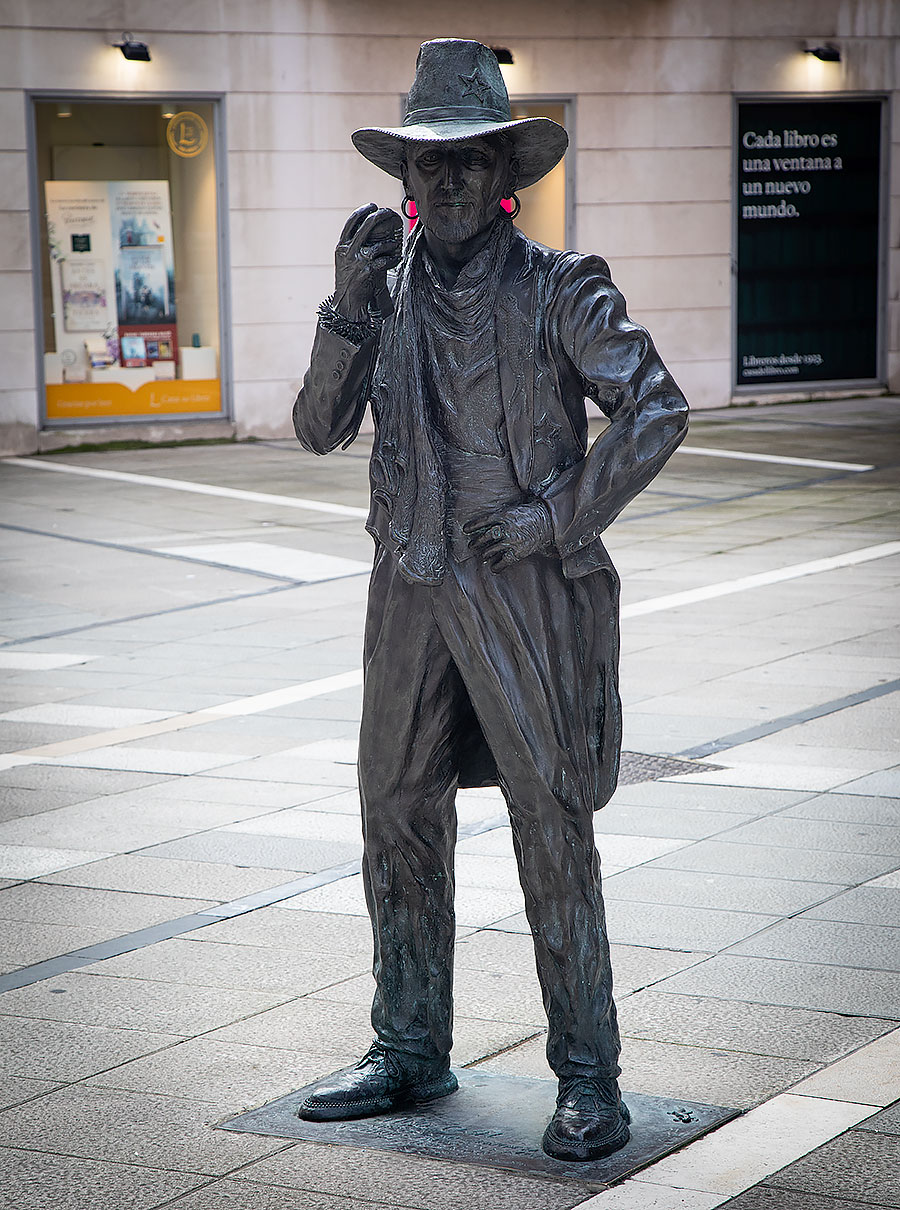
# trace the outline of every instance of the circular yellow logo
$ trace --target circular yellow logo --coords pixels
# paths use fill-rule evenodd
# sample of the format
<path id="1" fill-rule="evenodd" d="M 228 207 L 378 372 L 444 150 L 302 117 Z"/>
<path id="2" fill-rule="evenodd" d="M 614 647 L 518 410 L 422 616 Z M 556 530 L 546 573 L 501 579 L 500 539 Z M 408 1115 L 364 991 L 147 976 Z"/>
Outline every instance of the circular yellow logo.
<path id="1" fill-rule="evenodd" d="M 207 146 L 209 139 L 208 126 L 201 116 L 191 111 L 179 111 L 169 120 L 166 131 L 167 142 L 173 152 L 183 158 L 192 158 L 201 154 Z"/>

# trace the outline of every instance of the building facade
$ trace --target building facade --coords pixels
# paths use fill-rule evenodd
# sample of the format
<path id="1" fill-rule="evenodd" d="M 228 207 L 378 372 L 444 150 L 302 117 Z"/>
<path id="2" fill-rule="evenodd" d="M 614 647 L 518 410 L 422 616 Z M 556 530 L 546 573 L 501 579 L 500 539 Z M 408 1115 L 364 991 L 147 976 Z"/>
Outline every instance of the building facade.
<path id="1" fill-rule="evenodd" d="M 221 435 L 276 437 L 290 433 L 289 412 L 311 345 L 317 303 L 331 290 L 333 248 L 348 212 L 367 200 L 399 208 L 403 191 L 353 150 L 348 135 L 362 125 L 397 125 L 420 42 L 440 36 L 472 37 L 509 53 L 503 72 L 517 112 L 553 115 L 571 131 L 570 151 L 556 176 L 522 195 L 522 226 L 538 239 L 600 253 L 694 407 L 900 389 L 900 8 L 894 0 L 583 0 L 501 0 L 440 5 L 410 0 L 196 0 L 186 1 L 4 0 L 0 13 L 0 451 L 12 453 L 133 437 L 152 440 Z"/>

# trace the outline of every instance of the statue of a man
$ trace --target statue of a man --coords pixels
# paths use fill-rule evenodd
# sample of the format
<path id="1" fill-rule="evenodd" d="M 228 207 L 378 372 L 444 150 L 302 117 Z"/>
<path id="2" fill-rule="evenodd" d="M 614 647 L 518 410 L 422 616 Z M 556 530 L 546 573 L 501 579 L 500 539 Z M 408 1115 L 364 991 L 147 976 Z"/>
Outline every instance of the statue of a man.
<path id="1" fill-rule="evenodd" d="M 506 800 L 549 1029 L 546 1057 L 559 1080 L 558 1107 L 542 1139 L 547 1154 L 584 1162 L 614 1152 L 629 1140 L 629 1115 L 617 1088 L 619 1044 L 593 816 L 616 786 L 622 729 L 618 690 L 618 579 L 600 536 L 629 501 L 656 475 L 685 434 L 688 406 L 643 328 L 630 320 L 602 258 L 544 248 L 521 235 L 500 202 L 544 176 L 565 154 L 566 131 L 545 117 L 514 120 L 494 52 L 475 41 L 437 40 L 422 45 L 403 127 L 359 129 L 352 138 L 360 153 L 402 182 L 419 218 L 400 261 L 400 217 L 370 204 L 350 216 L 336 250 L 336 292 L 322 307 L 309 369 L 293 410 L 296 433 L 305 448 L 321 455 L 354 439 L 369 400 L 376 427 L 371 461 L 372 506 L 368 526 L 376 545 L 366 624 L 359 772 L 364 838 L 363 878 L 374 935 L 374 1044 L 357 1065 L 317 1082 L 300 1107 L 300 1117 L 319 1121 L 363 1117 L 440 1098 L 458 1088 L 450 1067 L 454 930 L 455 795 L 458 788 L 498 784 Z M 588 451 L 585 397 L 596 401 L 611 423 Z M 385 275 L 400 263 L 395 287 L 388 291 Z"/>

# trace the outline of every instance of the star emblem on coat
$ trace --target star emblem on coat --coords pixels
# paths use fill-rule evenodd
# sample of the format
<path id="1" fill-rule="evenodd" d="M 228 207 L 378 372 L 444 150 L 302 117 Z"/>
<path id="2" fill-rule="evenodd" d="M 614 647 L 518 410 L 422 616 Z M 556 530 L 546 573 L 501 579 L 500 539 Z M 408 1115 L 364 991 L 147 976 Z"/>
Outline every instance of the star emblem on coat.
<path id="1" fill-rule="evenodd" d="M 561 426 L 557 424 L 547 414 L 543 414 L 535 425 L 534 431 L 535 437 L 534 436 L 535 444 L 544 444 L 551 448 L 555 447 L 558 438 L 562 432 Z"/>
<path id="2" fill-rule="evenodd" d="M 459 74 L 459 78 L 464 87 L 462 93 L 463 98 L 470 94 L 474 96 L 482 104 L 491 96 L 492 90 L 490 84 L 481 76 L 477 68 L 469 75 Z"/>

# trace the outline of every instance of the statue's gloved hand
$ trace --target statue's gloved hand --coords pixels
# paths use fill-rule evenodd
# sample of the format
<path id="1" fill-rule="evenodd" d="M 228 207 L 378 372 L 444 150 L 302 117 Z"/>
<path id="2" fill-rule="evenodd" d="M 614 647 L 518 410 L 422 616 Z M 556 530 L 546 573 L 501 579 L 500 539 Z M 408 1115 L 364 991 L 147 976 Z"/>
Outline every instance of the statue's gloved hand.
<path id="1" fill-rule="evenodd" d="M 401 262 L 403 221 L 395 211 L 369 203 L 355 210 L 345 225 L 335 252 L 335 291 L 333 305 L 344 317 L 355 322 L 367 320 L 370 304 L 384 314 L 390 310 L 386 279 L 387 272 Z"/>
<path id="2" fill-rule="evenodd" d="M 534 501 L 499 510 L 495 513 L 472 520 L 463 526 L 464 532 L 470 535 L 470 543 L 491 565 L 493 571 L 500 571 L 532 554 L 547 550 L 551 546 L 553 534 L 549 511 L 543 502 Z"/>

